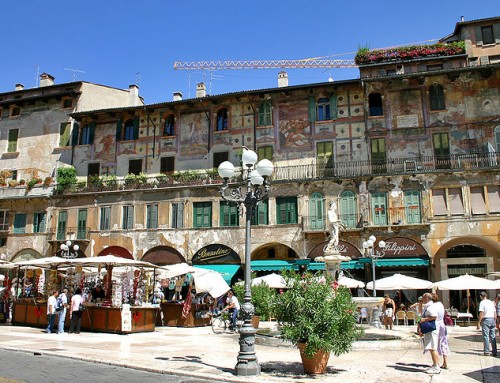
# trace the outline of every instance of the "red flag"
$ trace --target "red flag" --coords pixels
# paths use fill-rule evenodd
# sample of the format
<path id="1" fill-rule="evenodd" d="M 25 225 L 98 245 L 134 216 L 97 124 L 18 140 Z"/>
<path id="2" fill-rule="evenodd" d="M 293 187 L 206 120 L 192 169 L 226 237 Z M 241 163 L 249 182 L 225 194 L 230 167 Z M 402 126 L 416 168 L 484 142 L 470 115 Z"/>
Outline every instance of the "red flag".
<path id="1" fill-rule="evenodd" d="M 190 291 L 189 291 L 185 300 L 182 311 L 182 318 L 186 319 L 191 309 L 192 297 L 192 295 Z"/>

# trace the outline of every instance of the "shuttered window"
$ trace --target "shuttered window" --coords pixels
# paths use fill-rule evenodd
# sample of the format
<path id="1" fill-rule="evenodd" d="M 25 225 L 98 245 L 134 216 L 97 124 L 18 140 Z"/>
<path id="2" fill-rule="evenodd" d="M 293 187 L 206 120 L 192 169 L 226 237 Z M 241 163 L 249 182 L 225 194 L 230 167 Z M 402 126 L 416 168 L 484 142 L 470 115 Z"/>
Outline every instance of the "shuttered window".
<path id="1" fill-rule="evenodd" d="M 420 192 L 417 190 L 406 190 L 404 193 L 405 210 L 406 222 L 408 224 L 416 224 L 421 223 L 421 215 L 420 196 Z"/>
<path id="2" fill-rule="evenodd" d="M 101 207 L 100 212 L 100 230 L 110 230 L 111 224 L 110 225 L 111 215 L 111 208 L 112 207 L 109 206 L 105 207 Z"/>
<path id="3" fill-rule="evenodd" d="M 372 193 L 371 199 L 372 205 L 372 214 L 373 224 L 376 225 L 383 226 L 387 225 L 387 198 L 386 193 Z"/>
<path id="4" fill-rule="evenodd" d="M 17 152 L 19 129 L 10 129 L 8 135 L 8 145 L 7 152 L 12 153 Z"/>
<path id="5" fill-rule="evenodd" d="M 276 202 L 277 224 L 295 224 L 298 222 L 297 201 L 297 197 L 277 197 Z"/>
<path id="6" fill-rule="evenodd" d="M 34 213 L 33 228 L 33 232 L 36 233 L 42 233 L 46 231 L 46 212 L 36 212 L 38 213 Z"/>
<path id="7" fill-rule="evenodd" d="M 329 120 L 331 119 L 330 110 L 330 103 L 328 98 L 319 98 L 317 102 L 317 121 L 322 121 Z"/>
<path id="8" fill-rule="evenodd" d="M 438 84 L 432 84 L 429 89 L 429 95 L 430 107 L 431 111 L 444 110 L 446 109 L 445 102 L 445 98 L 444 91 L 442 85 Z"/>
<path id="9" fill-rule="evenodd" d="M 80 136 L 80 140 L 79 144 L 82 145 L 92 145 L 94 142 L 95 127 L 95 123 L 90 123 L 92 124 L 87 124 L 83 126 L 81 135 Z"/>
<path id="10" fill-rule="evenodd" d="M 223 131 L 228 129 L 228 112 L 226 108 L 222 109 L 217 112 L 216 121 L 216 131 Z"/>
<path id="11" fill-rule="evenodd" d="M 206 227 L 211 227 L 212 215 L 212 202 L 197 202 L 193 204 L 193 227 L 197 228 Z"/>
<path id="12" fill-rule="evenodd" d="M 268 126 L 272 125 L 272 108 L 270 103 L 268 102 L 263 102 L 259 105 L 258 114 L 258 125 L 261 126 Z"/>
<path id="13" fill-rule="evenodd" d="M 163 136 L 174 136 L 175 134 L 175 117 L 172 115 L 168 115 L 170 116 L 167 116 L 164 123 Z"/>
<path id="14" fill-rule="evenodd" d="M 383 106 L 382 97 L 380 93 L 371 93 L 368 98 L 369 106 L 369 115 L 372 116 L 381 116 L 384 114 L 383 110 Z"/>
<path id="15" fill-rule="evenodd" d="M 152 205 L 147 205 L 146 214 L 146 228 L 149 229 L 154 229 L 158 228 L 158 205 L 156 204 L 150 204 Z"/>
<path id="16" fill-rule="evenodd" d="M 475 215 L 479 215 L 486 214 L 486 204 L 484 192 L 484 188 L 482 187 L 471 187 L 470 191 L 471 193 L 471 204 L 472 214 Z"/>
<path id="17" fill-rule="evenodd" d="M 25 233 L 26 223 L 26 214 L 24 213 L 16 213 L 14 217 L 14 233 L 16 234 L 20 234 Z"/>
<path id="18" fill-rule="evenodd" d="M 0 230 L 2 231 L 6 231 L 9 229 L 8 224 L 8 211 L 6 210 L 0 210 Z"/>
<path id="19" fill-rule="evenodd" d="M 273 147 L 271 146 L 266 146 L 258 148 L 258 160 L 267 159 L 271 161 L 273 160 Z"/>
<path id="20" fill-rule="evenodd" d="M 57 240 L 66 240 L 66 235 L 67 215 L 67 211 L 64 210 L 59 212 L 58 219 L 57 230 L 57 234 L 56 236 Z"/>
<path id="21" fill-rule="evenodd" d="M 498 185 L 490 185 L 492 186 L 488 186 L 488 198 L 489 212 L 492 213 L 500 213 L 500 186 Z"/>
<path id="22" fill-rule="evenodd" d="M 434 215 L 437 216 L 447 215 L 447 209 L 446 198 L 445 189 L 433 189 L 432 192 L 432 199 L 433 205 Z"/>
<path id="23" fill-rule="evenodd" d="M 133 205 L 124 205 L 122 209 L 122 229 L 126 230 L 130 230 L 134 228 L 134 209 Z"/>
<path id="24" fill-rule="evenodd" d="M 233 202 L 233 203 L 222 201 L 220 205 L 220 227 L 229 226 L 238 226 L 239 222 L 238 205 Z"/>
<path id="25" fill-rule="evenodd" d="M 253 225 L 267 225 L 269 221 L 268 218 L 268 200 L 266 199 L 267 200 L 259 201 L 253 211 L 251 223 Z"/>
<path id="26" fill-rule="evenodd" d="M 357 200 L 356 195 L 353 191 L 347 190 L 343 191 L 340 197 L 340 219 L 343 225 L 347 228 L 355 228 L 357 225 Z"/>
<path id="27" fill-rule="evenodd" d="M 318 230 L 325 229 L 325 217 L 324 198 L 321 193 L 313 193 L 310 198 L 309 203 L 309 225 L 311 230 Z"/>
<path id="28" fill-rule="evenodd" d="M 62 147 L 70 146 L 71 125 L 71 123 L 67 122 L 65 123 L 61 123 L 60 126 L 60 139 L 59 146 Z"/>
<path id="29" fill-rule="evenodd" d="M 462 192 L 460 188 L 452 188 L 448 189 L 448 195 L 451 215 L 463 215 L 464 213 L 464 208 L 463 203 Z"/>
<path id="30" fill-rule="evenodd" d="M 171 227 L 174 228 L 183 228 L 184 226 L 183 222 L 184 210 L 184 204 L 182 203 L 172 203 L 172 222 Z"/>
<path id="31" fill-rule="evenodd" d="M 87 235 L 87 210 L 85 209 L 82 209 L 78 210 L 77 233 L 77 239 L 82 240 L 82 239 L 86 239 Z"/>

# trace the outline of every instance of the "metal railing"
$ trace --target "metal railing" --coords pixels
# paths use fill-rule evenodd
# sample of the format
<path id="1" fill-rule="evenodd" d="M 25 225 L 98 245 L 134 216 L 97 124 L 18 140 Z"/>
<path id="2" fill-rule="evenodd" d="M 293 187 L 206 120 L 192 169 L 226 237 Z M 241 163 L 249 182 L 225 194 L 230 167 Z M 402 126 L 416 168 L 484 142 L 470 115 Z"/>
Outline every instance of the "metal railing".
<path id="1" fill-rule="evenodd" d="M 90 234 L 91 228 L 89 227 L 81 228 L 83 227 L 65 227 L 64 229 L 54 228 L 50 228 L 48 231 L 49 236 L 49 240 L 61 241 L 72 240 L 72 241 L 77 240 L 90 240 Z"/>

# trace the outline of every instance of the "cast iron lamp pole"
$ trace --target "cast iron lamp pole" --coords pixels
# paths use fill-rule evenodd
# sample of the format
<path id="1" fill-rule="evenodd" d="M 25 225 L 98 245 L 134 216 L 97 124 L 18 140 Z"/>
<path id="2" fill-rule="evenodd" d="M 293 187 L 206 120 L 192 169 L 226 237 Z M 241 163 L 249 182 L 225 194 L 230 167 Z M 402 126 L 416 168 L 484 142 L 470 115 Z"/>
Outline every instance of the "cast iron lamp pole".
<path id="1" fill-rule="evenodd" d="M 219 175 L 225 180 L 219 191 L 221 196 L 225 201 L 237 203 L 240 211 L 244 205 L 246 218 L 245 233 L 245 273 L 244 302 L 241 306 L 244 322 L 240 330 L 239 344 L 240 348 L 235 369 L 236 375 L 247 376 L 260 374 L 261 368 L 258 362 L 254 347 L 256 331 L 252 324 L 252 319 L 255 309 L 251 301 L 251 221 L 254 209 L 259 201 L 266 197 L 269 193 L 269 182 L 268 177 L 272 174 L 274 167 L 271 161 L 265 159 L 256 164 L 258 157 L 255 152 L 244 147 L 242 156 L 243 168 L 243 178 L 246 185 L 246 190 L 238 188 L 231 190 L 228 196 L 225 193 L 228 186 L 229 179 L 233 177 L 235 173 L 233 164 L 228 161 L 223 162 L 218 169 Z"/>
<path id="2" fill-rule="evenodd" d="M 375 270 L 376 264 L 376 260 L 383 257 L 385 254 L 384 249 L 387 244 L 383 241 L 379 241 L 378 247 L 382 250 L 374 250 L 376 240 L 376 236 L 371 235 L 367 241 L 363 242 L 363 248 L 366 254 L 371 258 L 372 268 L 373 293 L 373 297 L 376 297 L 376 288 L 375 281 L 376 277 Z"/>
<path id="3" fill-rule="evenodd" d="M 70 259 L 77 258 L 78 256 L 79 245 L 75 244 L 72 248 L 74 252 L 71 251 L 71 246 L 72 242 L 68 240 L 64 243 L 60 245 L 60 249 L 62 254 L 62 257 L 65 258 Z"/>

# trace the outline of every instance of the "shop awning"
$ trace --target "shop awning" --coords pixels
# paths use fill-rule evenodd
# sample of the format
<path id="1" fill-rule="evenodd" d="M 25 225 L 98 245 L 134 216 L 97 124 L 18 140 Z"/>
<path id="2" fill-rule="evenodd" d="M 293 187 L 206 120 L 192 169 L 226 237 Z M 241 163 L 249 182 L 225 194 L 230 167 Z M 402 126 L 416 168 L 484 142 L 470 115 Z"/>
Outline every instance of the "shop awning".
<path id="1" fill-rule="evenodd" d="M 297 264 L 283 260 L 255 260 L 251 262 L 251 271 L 265 271 L 286 270 L 293 269 L 297 268 Z"/>
<path id="2" fill-rule="evenodd" d="M 396 258 L 378 259 L 376 262 L 376 267 L 424 267 L 429 266 L 429 259 L 414 257 L 408 258 Z M 366 264 L 371 265 L 371 258 L 361 258 L 359 259 L 353 260 L 341 263 L 341 269 L 353 270 L 354 269 L 364 269 Z M 324 263 L 320 262 L 311 262 L 308 269 L 313 270 L 324 270 Z"/>
<path id="3" fill-rule="evenodd" d="M 192 265 L 196 268 L 201 268 L 216 271 L 220 273 L 226 282 L 226 283 L 231 284 L 231 281 L 233 277 L 242 265 L 234 264 L 228 264 L 224 265 L 214 264 L 208 264 L 206 265 Z"/>

